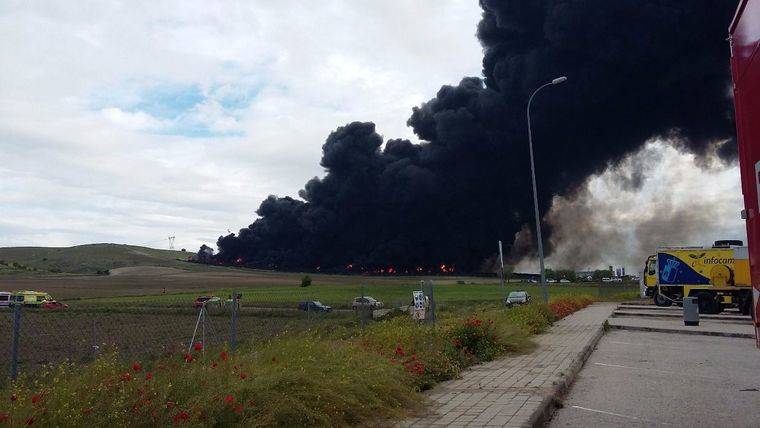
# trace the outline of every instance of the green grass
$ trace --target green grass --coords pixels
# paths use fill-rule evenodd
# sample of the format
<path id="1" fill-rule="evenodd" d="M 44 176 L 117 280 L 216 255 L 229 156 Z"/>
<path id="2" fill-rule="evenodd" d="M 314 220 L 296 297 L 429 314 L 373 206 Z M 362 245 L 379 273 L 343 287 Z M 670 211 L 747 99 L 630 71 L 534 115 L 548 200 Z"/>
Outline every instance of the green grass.
<path id="1" fill-rule="evenodd" d="M 425 400 L 417 393 L 445 380 L 456 378 L 466 367 L 510 354 L 530 352 L 534 346 L 529 337 L 547 328 L 555 320 L 555 308 L 570 307 L 576 310 L 590 303 L 589 298 L 559 298 L 549 305 L 538 303 L 507 309 L 493 304 L 472 306 L 443 314 L 435 324 L 414 322 L 406 315 L 375 323 L 365 329 L 354 326 L 318 326 L 311 330 L 294 333 L 283 333 L 263 342 L 247 342 L 234 356 L 219 352 L 224 348 L 197 349 L 189 354 L 166 355 L 126 362 L 115 354 L 104 353 L 94 362 L 43 368 L 0 390 L 0 423 L 9 421 L 11 426 L 31 423 L 44 426 L 156 426 L 178 424 L 193 426 L 327 426 L 390 425 L 395 420 L 419 413 Z"/>
<path id="2" fill-rule="evenodd" d="M 313 285 L 309 287 L 287 286 L 263 286 L 252 288 L 239 288 L 234 291 L 243 294 L 243 306 L 260 307 L 286 307 L 293 308 L 299 301 L 316 300 L 336 308 L 349 308 L 353 299 L 362 294 L 373 297 L 383 302 L 387 308 L 410 304 L 412 290 L 419 290 L 418 284 L 384 284 L 380 285 L 354 286 L 350 285 Z M 211 294 L 225 298 L 232 293 L 232 289 L 222 288 L 203 292 L 105 298 L 83 299 L 69 302 L 73 308 L 108 308 L 114 310 L 129 307 L 189 307 L 194 299 L 201 294 Z M 498 284 L 440 284 L 434 286 L 434 297 L 439 307 L 465 306 L 500 301 L 505 292 Z M 636 287 L 627 286 L 567 285 L 549 285 L 549 294 L 551 298 L 567 296 L 588 295 L 603 299 L 610 297 L 634 298 Z M 511 284 L 506 287 L 506 292 L 524 290 L 537 300 L 541 299 L 541 288 L 535 285 L 519 284 Z"/>
<path id="3" fill-rule="evenodd" d="M 191 253 L 178 251 L 161 250 L 137 246 L 113 244 L 91 244 L 71 247 L 12 247 L 0 248 L 0 273 L 10 274 L 27 272 L 46 273 L 90 273 L 122 267 L 143 266 L 178 267 L 187 269 L 189 264 L 176 259 L 186 259 Z"/>

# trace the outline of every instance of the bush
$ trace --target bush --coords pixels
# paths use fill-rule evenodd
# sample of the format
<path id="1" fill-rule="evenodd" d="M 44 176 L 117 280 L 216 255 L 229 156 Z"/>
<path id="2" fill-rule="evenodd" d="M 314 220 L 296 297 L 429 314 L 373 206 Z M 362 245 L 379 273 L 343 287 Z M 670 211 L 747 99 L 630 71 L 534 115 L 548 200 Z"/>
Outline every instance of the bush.
<path id="1" fill-rule="evenodd" d="M 553 300 L 549 304 L 549 309 L 556 319 L 561 319 L 589 305 L 594 302 L 594 298 L 587 296 L 580 296 L 578 297 L 565 297 Z"/>
<path id="2" fill-rule="evenodd" d="M 311 277 L 308 275 L 306 275 L 302 277 L 300 287 L 307 287 L 311 285 L 312 281 Z"/>

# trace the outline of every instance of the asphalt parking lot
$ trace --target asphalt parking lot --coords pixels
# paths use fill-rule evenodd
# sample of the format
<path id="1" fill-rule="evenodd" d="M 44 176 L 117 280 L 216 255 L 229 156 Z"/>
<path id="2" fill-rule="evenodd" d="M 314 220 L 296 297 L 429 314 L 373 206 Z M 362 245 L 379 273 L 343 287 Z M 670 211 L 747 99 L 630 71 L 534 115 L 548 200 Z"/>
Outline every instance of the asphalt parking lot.
<path id="1" fill-rule="evenodd" d="M 760 427 L 760 352 L 753 339 L 621 330 L 611 330 L 606 333 L 578 376 L 564 402 L 549 423 L 551 427 L 679 426 L 702 427 L 728 426 L 733 427 Z"/>

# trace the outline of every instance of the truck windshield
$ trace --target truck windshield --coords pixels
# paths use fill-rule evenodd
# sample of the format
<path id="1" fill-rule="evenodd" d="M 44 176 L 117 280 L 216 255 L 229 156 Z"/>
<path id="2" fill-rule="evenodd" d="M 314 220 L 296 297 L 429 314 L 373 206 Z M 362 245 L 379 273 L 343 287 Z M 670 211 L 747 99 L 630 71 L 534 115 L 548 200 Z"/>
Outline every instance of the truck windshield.
<path id="1" fill-rule="evenodd" d="M 648 261 L 648 263 L 647 274 L 652 275 L 656 274 L 655 273 L 655 264 L 656 260 L 654 259 L 652 259 Z"/>

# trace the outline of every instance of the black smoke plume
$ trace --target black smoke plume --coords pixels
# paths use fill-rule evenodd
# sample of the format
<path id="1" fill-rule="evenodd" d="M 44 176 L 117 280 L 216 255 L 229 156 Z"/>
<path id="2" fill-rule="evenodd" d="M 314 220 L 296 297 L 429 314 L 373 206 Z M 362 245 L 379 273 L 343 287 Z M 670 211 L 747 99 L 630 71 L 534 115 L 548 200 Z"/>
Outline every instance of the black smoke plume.
<path id="1" fill-rule="evenodd" d="M 323 144 L 325 177 L 311 179 L 298 194 L 303 200 L 271 196 L 257 209 L 258 219 L 235 235 L 220 237 L 218 261 L 265 268 L 352 271 L 389 269 L 399 272 L 441 270 L 474 271 L 495 249 L 497 238 L 510 244 L 523 225 L 530 225 L 533 213 L 525 117 L 526 101 L 534 89 L 557 76 L 566 75 L 569 82 L 544 90 L 534 101 L 532 112 L 541 214 L 547 212 L 553 196 L 571 193 L 589 177 L 639 149 L 647 139 L 660 136 L 676 140 L 691 152 L 705 153 L 722 140 L 721 157 L 735 157 L 729 89 L 729 48 L 725 35 L 737 0 L 500 0 L 481 0 L 483 15 L 476 32 L 484 48 L 483 78 L 465 77 L 458 86 L 443 86 L 433 99 L 414 109 L 407 123 L 423 143 L 392 139 L 384 142 L 372 123 L 356 122 L 337 128 Z"/>

